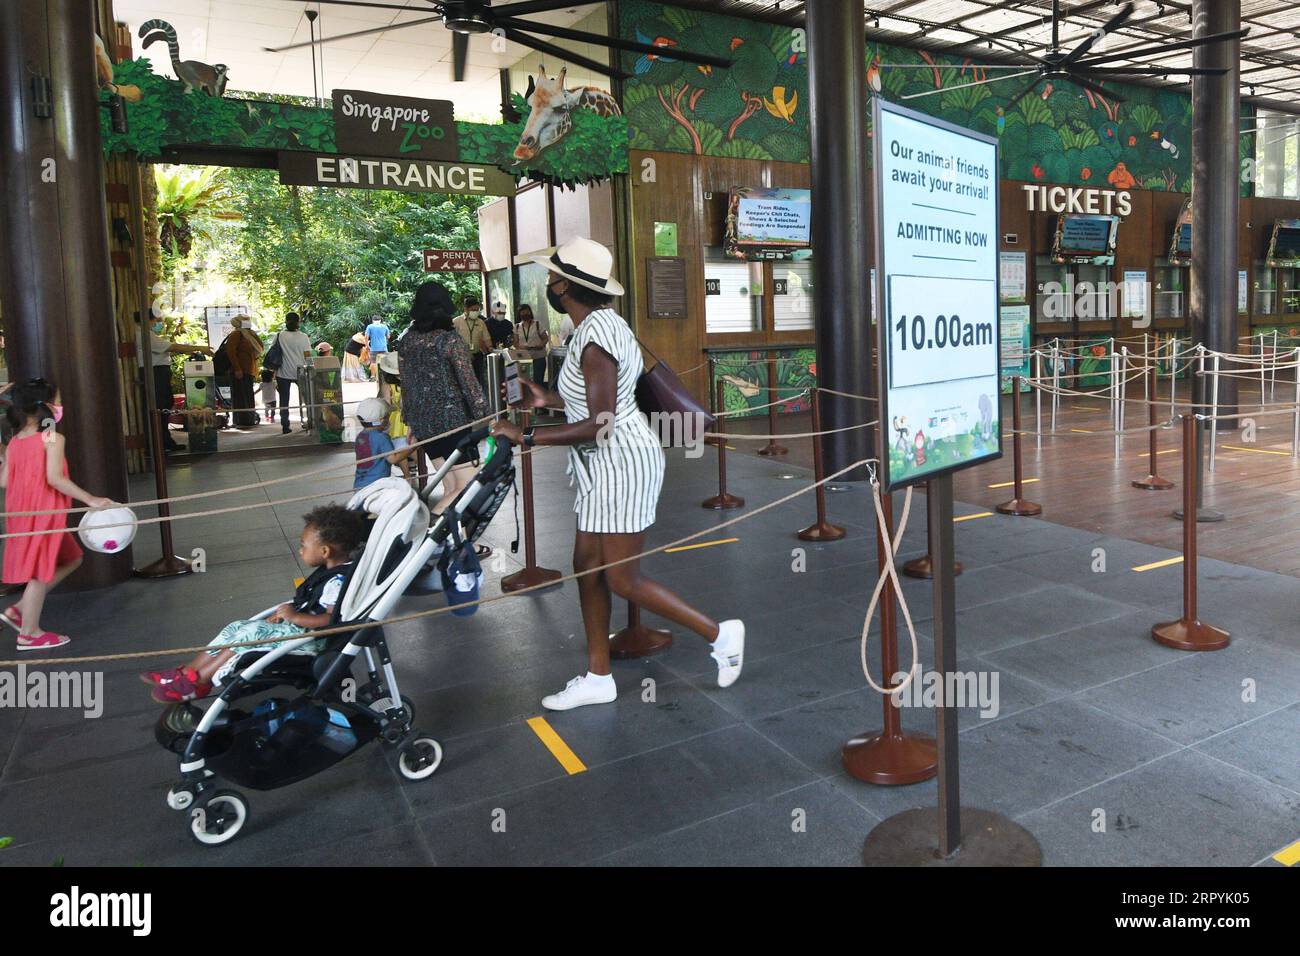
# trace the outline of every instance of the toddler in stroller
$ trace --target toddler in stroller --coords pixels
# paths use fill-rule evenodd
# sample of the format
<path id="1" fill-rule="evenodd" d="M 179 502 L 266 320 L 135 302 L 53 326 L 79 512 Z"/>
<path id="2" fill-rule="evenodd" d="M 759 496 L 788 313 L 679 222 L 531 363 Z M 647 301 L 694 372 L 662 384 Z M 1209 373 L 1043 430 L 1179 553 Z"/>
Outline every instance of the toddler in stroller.
<path id="1" fill-rule="evenodd" d="M 401 478 L 385 478 L 355 492 L 347 510 L 374 517 L 374 522 L 329 617 L 330 630 L 340 625 L 347 629 L 315 637 L 310 631 L 247 649 L 229 659 L 219 693 L 207 701 L 180 701 L 165 709 L 154 730 L 159 743 L 180 757 L 180 780 L 166 794 L 169 807 L 188 812 L 188 832 L 202 845 L 220 845 L 241 833 L 248 817 L 248 801 L 238 790 L 217 788 L 218 776 L 254 790 L 273 790 L 321 772 L 375 739 L 397 753 L 397 771 L 406 780 L 424 780 L 442 764 L 442 748 L 436 739 L 413 728 L 414 705 L 401 693 L 381 622 L 431 561 L 446 562 L 472 548 L 514 485 L 513 446 L 483 429 L 468 435 L 446 459 L 421 496 Z M 478 455 L 478 444 L 486 439 L 486 454 L 477 475 L 431 525 L 428 501 L 449 469 Z M 367 677 L 353 677 L 353 664 L 363 656 Z M 263 611 L 255 620 L 268 621 L 283 605 Z M 302 653 L 309 644 L 319 646 L 318 654 Z"/>
<path id="2" fill-rule="evenodd" d="M 208 696 L 214 686 L 220 686 L 236 668 L 241 657 L 251 653 L 265 653 L 279 648 L 285 641 L 308 630 L 328 626 L 354 568 L 354 553 L 363 542 L 369 527 L 365 513 L 338 505 L 323 505 L 305 515 L 298 553 L 305 565 L 315 569 L 296 590 L 292 601 L 277 606 L 267 617 L 232 622 L 221 631 L 208 647 L 185 666 L 163 671 L 142 672 L 141 680 L 153 686 L 152 697 L 160 703 L 177 703 Z M 301 643 L 290 652 L 302 655 L 317 655 L 325 648 L 323 638 Z"/>

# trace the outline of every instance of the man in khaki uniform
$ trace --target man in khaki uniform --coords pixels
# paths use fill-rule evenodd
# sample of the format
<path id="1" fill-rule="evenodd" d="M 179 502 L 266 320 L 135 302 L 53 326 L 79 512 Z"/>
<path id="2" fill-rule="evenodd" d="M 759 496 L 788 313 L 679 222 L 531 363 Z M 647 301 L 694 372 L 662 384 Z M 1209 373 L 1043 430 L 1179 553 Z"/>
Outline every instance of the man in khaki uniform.
<path id="1" fill-rule="evenodd" d="M 485 375 L 486 355 L 493 350 L 491 335 L 481 312 L 481 302 L 475 295 L 468 295 L 462 301 L 463 313 L 454 319 L 453 324 L 455 329 L 470 350 L 474 372 L 481 386 L 486 388 Z"/>

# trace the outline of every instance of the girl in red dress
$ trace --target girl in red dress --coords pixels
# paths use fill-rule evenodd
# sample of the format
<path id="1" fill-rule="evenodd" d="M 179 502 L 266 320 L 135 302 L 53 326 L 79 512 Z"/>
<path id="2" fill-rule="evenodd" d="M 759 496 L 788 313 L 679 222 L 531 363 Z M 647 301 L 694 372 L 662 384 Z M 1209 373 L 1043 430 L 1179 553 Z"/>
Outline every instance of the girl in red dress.
<path id="1" fill-rule="evenodd" d="M 18 651 L 49 649 L 69 643 L 69 637 L 41 630 L 40 616 L 47 593 L 81 565 L 83 551 L 67 528 L 67 513 L 21 514 L 36 511 L 61 511 L 70 507 L 72 498 L 92 507 L 106 507 L 114 503 L 109 499 L 91 495 L 69 479 L 65 451 L 65 439 L 54 427 L 63 415 L 57 387 L 43 379 L 33 379 L 13 387 L 6 415 L 14 431 L 0 471 L 0 487 L 5 489 L 6 532 L 12 533 L 65 529 L 61 532 L 11 537 L 4 540 L 3 583 L 27 585 L 18 603 L 3 610 L 3 619 L 18 630 Z"/>

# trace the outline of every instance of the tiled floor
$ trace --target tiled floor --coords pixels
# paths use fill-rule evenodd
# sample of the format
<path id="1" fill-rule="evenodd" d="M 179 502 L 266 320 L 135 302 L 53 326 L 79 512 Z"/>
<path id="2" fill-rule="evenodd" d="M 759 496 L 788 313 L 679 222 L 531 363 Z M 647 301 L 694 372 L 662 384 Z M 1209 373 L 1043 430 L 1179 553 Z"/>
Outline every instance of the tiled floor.
<path id="1" fill-rule="evenodd" d="M 0 864 L 30 864 L 335 864 L 855 865 L 870 828 L 894 812 L 936 803 L 934 782 L 897 789 L 866 785 L 844 775 L 838 754 L 845 740 L 880 726 L 882 702 L 866 685 L 858 663 L 862 618 L 875 576 L 871 510 L 866 488 L 828 495 L 833 518 L 851 531 L 842 543 L 803 545 L 792 533 L 813 519 L 810 495 L 709 536 L 740 541 L 648 558 L 646 569 L 713 615 L 747 619 L 747 666 L 739 684 L 720 691 L 703 641 L 678 631 L 673 648 L 659 657 L 614 665 L 621 695 L 615 704 L 546 716 L 549 724 L 587 768 L 569 775 L 526 722 L 542 713 L 538 699 L 584 668 L 575 586 L 490 604 L 470 619 L 441 616 L 391 627 L 390 645 L 420 726 L 443 741 L 445 764 L 426 782 L 404 783 L 376 744 L 310 780 L 276 791 L 249 794 L 252 816 L 244 833 L 227 847 L 200 849 L 163 800 L 177 764 L 152 738 L 156 710 L 130 664 L 103 664 L 104 715 L 92 720 L 70 710 L 0 709 L 0 835 L 14 838 Z M 997 699 L 960 711 L 962 801 L 1010 815 L 1039 838 L 1048 865 L 1262 865 L 1300 836 L 1300 580 L 1206 559 L 1201 566 L 1201 614 L 1234 635 L 1228 650 L 1193 656 L 1152 643 L 1149 626 L 1179 612 L 1181 571 L 1178 565 L 1138 574 L 1131 567 L 1172 555 L 1159 548 L 1042 521 L 994 516 L 958 523 L 958 667 L 996 678 Z M 72 653 L 93 654 L 200 644 L 227 622 L 287 597 L 300 570 L 293 554 L 305 501 L 176 523 L 176 550 L 205 549 L 206 573 L 54 598 L 48 623 L 73 635 Z M 737 455 L 728 462 L 732 488 L 747 497 L 748 509 L 719 516 L 697 505 L 714 490 L 713 452 L 694 462 L 674 453 L 652 545 L 660 545 L 748 512 L 799 487 L 789 464 Z M 573 519 L 561 452 L 536 456 L 540 563 L 569 570 Z M 172 471 L 173 495 L 291 475 L 349 456 L 342 450 L 278 461 L 214 459 Z M 234 497 L 187 502 L 178 511 L 282 499 L 347 485 L 344 479 L 276 484 Z M 501 575 L 518 568 L 509 501 L 488 533 L 499 557 L 487 565 L 492 594 Z M 923 665 L 933 660 L 928 583 L 905 583 Z M 903 556 L 923 549 L 924 497 L 916 497 Z M 900 713 L 905 730 L 933 734 L 933 710 L 911 706 Z M 146 527 L 135 547 L 137 564 L 157 557 L 157 531 Z M 434 598 L 407 598 L 399 612 L 438 606 Z M 873 627 L 868 659 L 879 678 L 879 636 Z M 913 652 L 904 630 L 898 656 L 907 664 Z M 1097 548 L 1105 549 L 1106 571 L 1093 571 Z"/>

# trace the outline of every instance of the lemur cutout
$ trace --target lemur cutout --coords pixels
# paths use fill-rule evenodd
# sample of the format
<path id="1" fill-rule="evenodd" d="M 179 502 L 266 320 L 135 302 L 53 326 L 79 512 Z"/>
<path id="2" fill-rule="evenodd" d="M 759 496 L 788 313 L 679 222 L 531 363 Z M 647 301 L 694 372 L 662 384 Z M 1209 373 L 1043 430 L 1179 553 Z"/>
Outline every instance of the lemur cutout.
<path id="1" fill-rule="evenodd" d="M 181 61 L 176 31 L 172 25 L 160 19 L 152 19 L 141 25 L 137 35 L 145 40 L 142 45 L 145 49 L 156 41 L 162 40 L 167 43 L 173 69 L 177 77 L 184 85 L 187 94 L 198 88 L 210 96 L 221 97 L 226 87 L 228 68 L 225 64 L 208 64 L 195 60 Z"/>
<path id="2" fill-rule="evenodd" d="M 517 164 L 534 159 L 538 154 L 564 137 L 572 128 L 572 112 L 578 109 L 588 109 L 602 116 L 621 116 L 621 108 L 609 92 L 590 86 L 565 89 L 567 67 L 563 67 L 556 78 L 547 77 L 544 65 L 540 64 L 536 78 L 530 76 L 525 98 L 531 109 L 519 142 L 513 154 Z"/>

